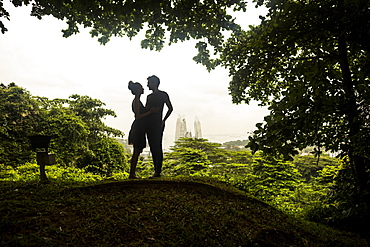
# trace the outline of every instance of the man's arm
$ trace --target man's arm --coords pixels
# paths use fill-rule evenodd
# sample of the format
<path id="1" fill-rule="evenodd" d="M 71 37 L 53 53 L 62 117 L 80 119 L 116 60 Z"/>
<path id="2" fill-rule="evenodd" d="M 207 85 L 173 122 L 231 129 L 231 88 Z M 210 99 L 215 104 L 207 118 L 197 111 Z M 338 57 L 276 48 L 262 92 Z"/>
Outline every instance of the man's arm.
<path id="1" fill-rule="evenodd" d="M 165 122 L 171 114 L 173 110 L 173 107 L 171 102 L 169 98 L 168 101 L 165 102 L 165 103 L 167 107 L 168 108 L 165 116 L 162 121 L 162 126 L 166 125 L 165 124 Z"/>

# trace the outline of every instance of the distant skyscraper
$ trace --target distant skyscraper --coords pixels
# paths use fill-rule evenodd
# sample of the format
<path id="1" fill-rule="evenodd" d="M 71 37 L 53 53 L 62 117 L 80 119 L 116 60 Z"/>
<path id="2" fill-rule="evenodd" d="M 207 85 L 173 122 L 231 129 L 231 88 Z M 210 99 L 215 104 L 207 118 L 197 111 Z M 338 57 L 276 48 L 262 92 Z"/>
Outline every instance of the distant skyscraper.
<path id="1" fill-rule="evenodd" d="M 176 125 L 175 140 L 176 141 L 180 138 L 181 132 L 182 120 L 180 114 L 177 119 Z"/>
<path id="2" fill-rule="evenodd" d="M 182 137 L 191 138 L 192 138 L 192 132 L 189 130 L 187 130 L 186 122 L 185 117 L 183 117 L 179 115 L 176 124 L 175 141 Z M 195 138 L 202 138 L 201 125 L 199 119 L 196 117 L 194 124 Z"/>
<path id="3" fill-rule="evenodd" d="M 201 124 L 200 123 L 199 119 L 196 117 L 195 116 L 194 127 L 194 138 L 202 138 Z"/>
<path id="4" fill-rule="evenodd" d="M 186 127 L 186 122 L 185 118 L 179 115 L 177 121 L 176 126 L 175 141 L 176 141 L 180 138 L 182 137 L 186 137 L 187 128 Z"/>
<path id="5" fill-rule="evenodd" d="M 184 117 L 182 120 L 181 130 L 180 133 L 180 137 L 188 137 L 187 134 L 188 136 L 187 132 L 188 134 L 187 128 L 186 121 Z"/>

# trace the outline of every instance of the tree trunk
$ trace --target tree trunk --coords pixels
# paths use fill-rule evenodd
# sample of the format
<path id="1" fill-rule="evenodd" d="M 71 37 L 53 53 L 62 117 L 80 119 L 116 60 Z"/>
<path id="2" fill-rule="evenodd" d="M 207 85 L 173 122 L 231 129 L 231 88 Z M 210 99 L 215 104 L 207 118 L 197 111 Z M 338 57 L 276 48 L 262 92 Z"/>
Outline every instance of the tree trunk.
<path id="1" fill-rule="evenodd" d="M 348 54 L 347 45 L 345 37 L 345 29 L 341 20 L 340 20 L 339 29 L 338 42 L 339 62 L 340 64 L 343 82 L 343 88 L 345 93 L 346 107 L 345 112 L 349 127 L 349 134 L 348 138 L 349 142 L 348 154 L 353 170 L 357 188 L 358 193 L 362 193 L 367 185 L 367 180 L 368 180 L 365 167 L 366 163 L 366 159 L 360 156 L 356 151 L 356 143 L 355 137 L 360 133 L 359 111 L 357 106 L 355 92 L 349 64 L 348 59 Z M 344 7 L 344 1 L 340 0 L 338 6 L 339 14 L 343 19 L 345 14 Z"/>

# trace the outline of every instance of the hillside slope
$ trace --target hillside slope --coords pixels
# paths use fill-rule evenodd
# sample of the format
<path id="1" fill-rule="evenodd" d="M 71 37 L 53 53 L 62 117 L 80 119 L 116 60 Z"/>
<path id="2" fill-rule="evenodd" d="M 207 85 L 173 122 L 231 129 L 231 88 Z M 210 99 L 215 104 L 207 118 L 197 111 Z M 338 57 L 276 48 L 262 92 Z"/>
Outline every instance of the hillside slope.
<path id="1" fill-rule="evenodd" d="M 62 188 L 57 184 L 46 185 L 30 184 L 26 185 L 6 184 L 1 186 L 1 197 L 0 211 L 2 218 L 0 224 L 1 235 L 0 246 L 337 246 L 367 246 L 366 242 L 352 235 L 291 218 L 272 207 L 224 184 L 213 181 L 185 179 L 172 180 L 142 180 L 114 182 L 82 187 Z"/>

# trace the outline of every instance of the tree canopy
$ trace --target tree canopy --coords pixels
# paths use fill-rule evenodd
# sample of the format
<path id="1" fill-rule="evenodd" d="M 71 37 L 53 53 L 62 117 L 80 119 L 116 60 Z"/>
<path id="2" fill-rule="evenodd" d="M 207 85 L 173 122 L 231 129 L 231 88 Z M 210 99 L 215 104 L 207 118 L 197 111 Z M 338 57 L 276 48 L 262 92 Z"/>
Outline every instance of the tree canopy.
<path id="1" fill-rule="evenodd" d="M 122 132 L 118 130 L 107 126 L 102 120 L 108 116 L 115 116 L 114 111 L 104 108 L 105 104 L 99 100 L 93 99 L 88 96 L 73 95 L 66 99 L 56 99 L 50 100 L 44 97 L 34 97 L 26 90 L 12 83 L 7 86 L 0 84 L 0 109 L 2 114 L 0 120 L 1 129 L 0 130 L 0 164 L 16 167 L 31 161 L 35 158 L 34 153 L 31 148 L 28 136 L 33 135 L 44 135 L 53 136 L 48 150 L 56 153 L 57 161 L 60 165 L 83 167 L 89 171 L 107 174 L 117 168 L 122 168 L 127 165 L 127 158 L 123 146 L 112 138 L 115 137 L 124 136 Z"/>
<path id="2" fill-rule="evenodd" d="M 197 0 L 186 1 L 168 0 L 143 0 L 139 1 L 129 0 L 107 1 L 89 0 L 54 0 L 50 1 L 12 0 L 14 6 L 32 5 L 31 15 L 40 19 L 44 16 L 50 15 L 67 23 L 68 27 L 62 31 L 64 37 L 68 37 L 79 32 L 80 27 L 90 29 L 91 36 L 97 38 L 101 44 L 105 44 L 114 36 L 120 37 L 125 36 L 131 38 L 138 34 L 141 30 L 145 30 L 145 38 L 141 43 L 141 47 L 156 50 L 161 50 L 166 42 L 169 44 L 192 39 L 198 40 L 196 47 L 200 53 L 194 59 L 198 62 L 209 60 L 209 52 L 207 48 L 207 43 L 214 47 L 216 51 L 221 48 L 224 38 L 224 32 L 240 29 L 230 14 L 230 10 L 236 11 L 245 10 L 247 1 L 233 0 L 207 0 L 203 1 Z M 10 15 L 0 1 L 0 29 L 3 34 L 8 30 L 1 19 L 10 19 Z"/>
<path id="3" fill-rule="evenodd" d="M 260 150 L 272 154 L 295 155 L 299 149 L 309 146 L 315 146 L 317 155 L 324 149 L 334 152 L 341 152 L 343 156 L 348 155 L 354 170 L 359 191 L 367 186 L 368 180 L 370 147 L 368 143 L 370 135 L 369 117 L 370 109 L 370 55 L 370 1 L 350 0 L 332 0 L 292 1 L 264 1 L 270 9 L 268 15 L 262 18 L 261 24 L 247 31 L 235 32 L 224 47 L 220 59 L 221 64 L 229 69 L 231 80 L 229 88 L 234 103 L 249 102 L 254 99 L 269 107 L 270 115 L 264 118 L 264 123 L 258 123 L 248 145 L 253 151 Z"/>
<path id="4" fill-rule="evenodd" d="M 1 143 L 0 148 L 0 163 L 5 164 L 17 164 L 21 163 L 25 160 L 28 160 L 32 153 L 32 151 L 27 139 L 27 135 L 36 127 L 34 123 L 39 122 L 40 118 L 38 111 L 38 102 L 32 98 L 31 94 L 22 88 L 18 87 L 13 83 L 12 83 L 7 86 L 0 84 L 0 130 L 0 139 Z"/>

